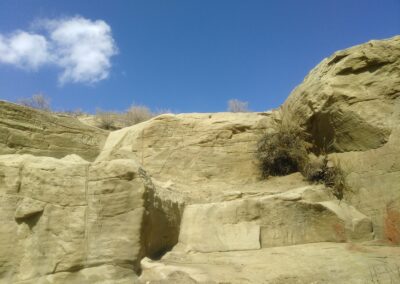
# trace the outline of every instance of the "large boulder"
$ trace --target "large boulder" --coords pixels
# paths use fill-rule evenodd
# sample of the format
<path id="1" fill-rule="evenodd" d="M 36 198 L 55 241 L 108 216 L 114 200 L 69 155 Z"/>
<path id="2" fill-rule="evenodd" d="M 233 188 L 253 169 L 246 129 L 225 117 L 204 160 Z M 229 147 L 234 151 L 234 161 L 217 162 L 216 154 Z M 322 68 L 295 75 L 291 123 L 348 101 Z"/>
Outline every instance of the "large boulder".
<path id="1" fill-rule="evenodd" d="M 266 247 L 283 246 L 308 243 L 326 242 L 364 241 L 373 239 L 373 232 L 371 220 L 352 207 L 343 202 L 333 201 L 325 189 L 319 186 L 307 186 L 272 195 L 254 198 L 246 198 L 216 203 L 196 204 L 187 206 L 182 217 L 179 240 L 179 246 L 185 251 L 211 252 L 226 251 L 255 250 Z M 312 202 L 309 196 L 319 196 L 319 200 L 314 198 Z"/>
<path id="2" fill-rule="evenodd" d="M 347 174 L 347 182 L 351 190 L 345 194 L 345 199 L 356 207 L 364 214 L 372 218 L 377 238 L 400 244 L 400 98 L 400 35 L 390 39 L 370 42 L 339 51 L 323 61 L 309 73 L 303 82 L 291 94 L 282 107 L 283 119 L 298 123 L 306 128 L 317 146 L 317 150 L 331 152 Z"/>
<path id="3" fill-rule="evenodd" d="M 269 113 L 216 113 L 214 114 L 182 114 L 176 115 L 170 114 L 162 115 L 148 121 L 118 131 L 112 132 L 107 140 L 102 152 L 97 160 L 108 160 L 120 157 L 130 157 L 140 162 L 152 176 L 165 181 L 182 181 L 186 184 L 193 182 L 197 183 L 211 181 L 227 181 L 231 182 L 240 181 L 255 181 L 259 176 L 255 156 L 256 144 L 260 136 L 271 124 L 271 117 Z"/>
<path id="4" fill-rule="evenodd" d="M 1 155 L 0 163 L 0 283 L 132 283 L 140 269 L 139 262 L 143 256 L 148 255 L 144 248 L 146 242 L 156 243 L 151 248 L 158 244 L 154 238 L 149 240 L 143 234 L 152 230 L 144 228 L 145 208 L 152 207 L 146 203 L 147 190 L 151 190 L 146 172 L 133 160 L 118 160 L 96 163 L 87 162 L 77 156 L 68 156 L 62 159 L 24 155 Z"/>
<path id="5" fill-rule="evenodd" d="M 325 59 L 310 72 L 304 80 L 290 95 L 282 107 L 284 117 L 289 120 L 298 122 L 309 130 L 318 146 L 322 148 L 332 145 L 332 149 L 337 152 L 358 151 L 379 148 L 387 142 L 393 130 L 398 124 L 398 113 L 400 94 L 400 78 L 399 74 L 400 62 L 400 35 L 391 39 L 378 41 L 374 40 L 336 53 Z"/>
<path id="6" fill-rule="evenodd" d="M 56 115 L 51 113 L 34 109 L 3 101 L 0 101 L 0 154 L 30 154 L 40 156 L 46 156 L 60 158 L 70 154 L 76 154 L 87 160 L 91 161 L 95 159 L 100 151 L 108 134 L 106 131 L 82 123 L 74 117 Z"/>

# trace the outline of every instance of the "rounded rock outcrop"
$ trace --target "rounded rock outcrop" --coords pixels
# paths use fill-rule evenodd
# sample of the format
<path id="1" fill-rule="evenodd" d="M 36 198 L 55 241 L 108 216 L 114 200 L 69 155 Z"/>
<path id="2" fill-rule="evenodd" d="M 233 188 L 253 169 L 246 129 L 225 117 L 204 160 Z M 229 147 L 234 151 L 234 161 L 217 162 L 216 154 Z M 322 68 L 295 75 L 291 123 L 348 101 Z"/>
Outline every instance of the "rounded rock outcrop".
<path id="1" fill-rule="evenodd" d="M 390 39 L 378 41 L 373 40 L 369 42 L 340 51 L 325 59 L 311 71 L 301 84 L 293 91 L 282 107 L 283 117 L 298 122 L 307 129 L 319 149 L 330 148 L 335 152 L 361 151 L 378 148 L 387 142 L 395 124 L 395 109 L 399 108 L 400 88 L 400 35 Z"/>

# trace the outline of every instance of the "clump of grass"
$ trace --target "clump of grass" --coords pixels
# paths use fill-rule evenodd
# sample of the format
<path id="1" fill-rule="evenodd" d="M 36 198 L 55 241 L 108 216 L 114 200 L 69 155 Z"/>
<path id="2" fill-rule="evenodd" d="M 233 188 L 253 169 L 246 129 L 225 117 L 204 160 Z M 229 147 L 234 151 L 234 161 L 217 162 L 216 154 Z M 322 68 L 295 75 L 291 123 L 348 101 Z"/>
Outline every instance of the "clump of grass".
<path id="1" fill-rule="evenodd" d="M 331 189 L 333 195 L 340 200 L 342 200 L 346 191 L 349 191 L 349 188 L 346 182 L 346 174 L 342 168 L 339 162 L 334 163 L 334 162 L 329 161 L 328 155 L 324 154 L 322 160 L 320 156 L 319 159 L 312 161 L 310 160 L 305 166 L 302 171 L 302 173 L 308 181 L 315 183 L 322 183 L 327 187 Z"/>

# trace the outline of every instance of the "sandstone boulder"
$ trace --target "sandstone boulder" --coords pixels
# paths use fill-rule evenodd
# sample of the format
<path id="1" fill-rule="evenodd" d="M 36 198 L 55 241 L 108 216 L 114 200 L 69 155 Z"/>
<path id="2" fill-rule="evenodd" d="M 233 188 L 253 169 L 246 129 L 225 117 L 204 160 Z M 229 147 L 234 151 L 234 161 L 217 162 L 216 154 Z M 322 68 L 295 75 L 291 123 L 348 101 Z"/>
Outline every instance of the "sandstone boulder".
<path id="1" fill-rule="evenodd" d="M 346 203 L 331 200 L 325 188 L 317 186 L 308 186 L 269 196 L 254 198 L 243 198 L 231 201 L 226 201 L 217 203 L 195 204 L 187 206 L 183 214 L 178 245 L 185 251 L 211 252 L 226 251 L 255 250 L 266 247 L 283 246 L 308 243 L 323 242 L 367 241 L 373 239 L 373 230 L 371 220 Z M 321 192 L 320 196 L 326 196 L 319 202 L 307 200 L 310 195 L 309 191 Z"/>
<path id="2" fill-rule="evenodd" d="M 269 113 L 217 113 L 215 114 L 186 114 L 174 115 L 170 114 L 162 115 L 145 122 L 111 133 L 102 152 L 97 160 L 108 160 L 120 157 L 128 157 L 139 161 L 142 165 L 151 175 L 160 180 L 182 181 L 186 184 L 193 182 L 198 183 L 202 181 L 254 181 L 259 177 L 254 155 L 258 138 L 269 127 L 271 119 Z"/>
<path id="3" fill-rule="evenodd" d="M 377 238 L 400 244 L 400 208 L 400 71 L 400 35 L 390 39 L 370 42 L 339 51 L 323 61 L 309 73 L 303 82 L 291 94 L 282 107 L 282 114 L 284 118 L 305 126 L 320 149 L 332 146 L 329 150 L 335 154 L 335 158 L 348 174 L 346 179 L 351 189 L 345 196 L 349 202 L 373 220 Z"/>
<path id="4" fill-rule="evenodd" d="M 307 128 L 315 141 L 320 148 L 327 147 L 332 144 L 334 151 L 344 152 L 365 150 L 378 148 L 386 143 L 394 128 L 398 123 L 397 110 L 399 106 L 400 92 L 400 79 L 399 75 L 400 61 L 400 35 L 387 40 L 372 41 L 340 51 L 325 59 L 309 73 L 302 83 L 293 91 L 282 106 L 283 116 L 287 119 L 298 122 Z"/>
<path id="5" fill-rule="evenodd" d="M 147 175 L 134 160 L 115 160 L 107 162 L 90 163 L 80 159 L 68 157 L 60 159 L 27 155 L 1 155 L 0 160 L 0 283 L 132 283 L 140 269 L 139 261 L 146 253 L 141 245 L 147 241 L 142 233 L 145 210 L 145 192 L 147 187 L 142 179 Z"/>

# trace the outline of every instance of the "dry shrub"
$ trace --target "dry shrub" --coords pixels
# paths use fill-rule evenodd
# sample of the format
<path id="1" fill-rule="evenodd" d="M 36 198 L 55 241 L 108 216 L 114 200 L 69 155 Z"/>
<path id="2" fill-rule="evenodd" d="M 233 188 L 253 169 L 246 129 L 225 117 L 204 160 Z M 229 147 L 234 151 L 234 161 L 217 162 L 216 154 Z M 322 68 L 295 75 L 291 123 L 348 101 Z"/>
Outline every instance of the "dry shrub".
<path id="1" fill-rule="evenodd" d="M 124 127 L 131 126 L 136 124 L 147 120 L 153 117 L 154 115 L 150 110 L 150 109 L 144 106 L 135 105 L 130 107 L 126 112 L 120 112 L 106 111 L 96 110 L 96 119 L 98 123 L 98 127 L 108 130 L 113 130 L 120 129 Z"/>
<path id="2" fill-rule="evenodd" d="M 17 103 L 24 106 L 33 108 L 38 109 L 44 111 L 50 111 L 50 99 L 44 95 L 40 93 L 38 94 L 34 94 L 32 97 L 28 98 L 23 98 L 18 100 Z"/>
<path id="3" fill-rule="evenodd" d="M 117 126 L 120 115 L 119 113 L 115 112 L 106 111 L 96 110 L 96 114 L 95 117 L 98 124 L 98 127 L 107 130 L 115 130 L 119 128 Z"/>
<path id="4" fill-rule="evenodd" d="M 302 173 L 308 181 L 316 183 L 323 183 L 327 187 L 331 188 L 334 196 L 340 200 L 344 198 L 344 193 L 349 190 L 348 186 L 346 182 L 346 175 L 342 168 L 338 162 L 334 163 L 329 161 L 327 154 L 324 154 L 322 160 L 320 156 L 318 159 L 311 160 L 303 167 Z"/>
<path id="5" fill-rule="evenodd" d="M 295 125 L 291 125 L 278 122 L 275 126 L 275 132 L 264 134 L 258 143 L 257 150 L 257 157 L 259 161 L 262 177 L 266 178 L 270 176 L 280 176 L 289 174 L 294 172 L 301 171 L 308 161 L 308 151 L 309 145 L 306 141 L 304 131 L 299 127 Z"/>
<path id="6" fill-rule="evenodd" d="M 349 191 L 345 178 L 346 178 L 346 175 L 339 164 L 336 165 L 328 166 L 325 168 L 323 178 L 323 183 L 328 187 L 332 189 L 332 192 L 334 196 L 340 200 L 342 200 L 346 191 Z"/>
<path id="7" fill-rule="evenodd" d="M 264 134 L 258 143 L 256 152 L 262 177 L 267 178 L 270 176 L 281 176 L 296 172 L 301 172 L 308 182 L 323 183 L 327 187 L 331 189 L 333 195 L 340 200 L 343 199 L 344 193 L 349 190 L 345 180 L 346 175 L 339 163 L 334 163 L 328 159 L 326 152 L 318 158 L 310 159 L 310 150 L 313 145 L 307 142 L 307 136 L 301 127 L 287 121 L 285 123 L 281 120 L 274 125 L 274 131 L 270 133 Z"/>
<path id="8" fill-rule="evenodd" d="M 248 102 L 241 101 L 236 99 L 232 99 L 228 101 L 228 112 L 248 112 Z"/>
<path id="9" fill-rule="evenodd" d="M 127 126 L 131 126 L 144 121 L 148 120 L 154 116 L 153 114 L 148 107 L 144 106 L 136 105 L 137 106 L 132 106 L 128 109 L 124 115 L 125 117 L 125 125 Z"/>

